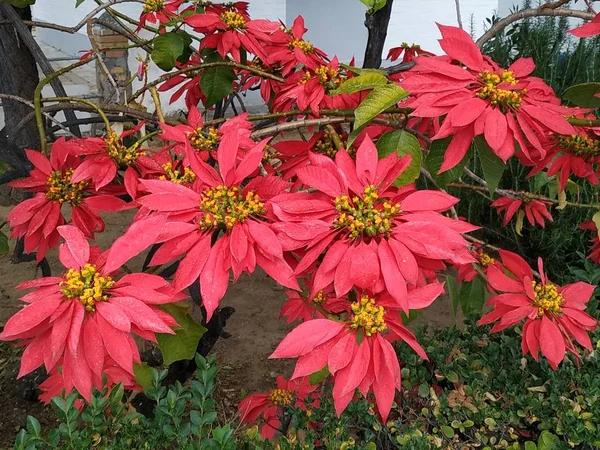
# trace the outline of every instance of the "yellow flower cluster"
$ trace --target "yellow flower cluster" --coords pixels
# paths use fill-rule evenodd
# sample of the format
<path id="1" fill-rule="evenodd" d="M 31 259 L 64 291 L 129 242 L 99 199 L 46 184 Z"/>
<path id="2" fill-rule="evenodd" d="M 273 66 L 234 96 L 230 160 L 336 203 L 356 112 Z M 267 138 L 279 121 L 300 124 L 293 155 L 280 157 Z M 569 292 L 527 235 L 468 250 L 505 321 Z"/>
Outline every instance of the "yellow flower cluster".
<path id="1" fill-rule="evenodd" d="M 183 168 L 183 173 L 181 169 L 174 169 L 172 162 L 169 162 L 162 166 L 162 167 L 165 172 L 165 175 L 161 175 L 158 179 L 164 180 L 168 180 L 178 184 L 187 183 L 193 183 L 196 179 L 196 174 L 188 167 Z"/>
<path id="2" fill-rule="evenodd" d="M 313 45 L 309 42 L 303 40 L 297 39 L 293 39 L 288 45 L 288 47 L 292 50 L 296 48 L 296 47 L 300 48 L 305 54 L 313 53 L 314 49 Z"/>
<path id="3" fill-rule="evenodd" d="M 334 228 L 347 228 L 351 238 L 356 239 L 362 235 L 373 236 L 381 235 L 388 236 L 391 230 L 393 223 L 393 217 L 401 213 L 400 205 L 392 205 L 389 201 L 378 202 L 379 197 L 375 186 L 367 186 L 364 190 L 364 194 L 362 199 L 357 196 L 353 197 L 351 203 L 348 195 L 343 195 L 335 199 L 335 206 L 339 216 L 334 221 Z"/>
<path id="4" fill-rule="evenodd" d="M 88 183 L 85 181 L 81 181 L 77 183 L 72 183 L 71 178 L 74 171 L 73 169 L 68 169 L 63 172 L 61 171 L 53 171 L 46 181 L 47 189 L 46 196 L 48 200 L 53 200 L 57 201 L 61 204 L 67 202 L 73 205 L 77 205 L 82 201 L 83 195 L 83 191 L 88 187 Z"/>
<path id="5" fill-rule="evenodd" d="M 197 150 L 211 150 L 217 148 L 219 140 L 219 133 L 217 128 L 209 127 L 207 135 L 203 134 L 203 130 L 202 127 L 198 127 L 192 132 L 187 135 L 190 142 L 193 148 Z"/>
<path id="6" fill-rule="evenodd" d="M 593 139 L 588 136 L 576 134 L 571 136 L 559 136 L 559 146 L 569 152 L 577 156 L 581 156 L 594 157 L 600 155 L 600 139 Z"/>
<path id="7" fill-rule="evenodd" d="M 535 296 L 534 304 L 538 309 L 538 317 L 543 316 L 546 311 L 553 313 L 558 313 L 561 311 L 561 307 L 564 302 L 564 297 L 558 291 L 558 287 L 552 283 L 546 284 L 538 283 L 534 281 L 531 281 L 534 292 L 534 298 Z"/>
<path id="8" fill-rule="evenodd" d="M 326 66 L 320 66 L 319 68 L 315 69 L 315 73 L 319 80 L 319 82 L 324 86 L 336 88 L 342 81 L 340 77 L 339 70 Z"/>
<path id="9" fill-rule="evenodd" d="M 355 329 L 362 328 L 367 336 L 371 336 L 375 333 L 384 331 L 387 327 L 384 319 L 385 311 L 382 306 L 376 306 L 375 299 L 363 294 L 357 302 L 352 303 L 351 308 L 353 314 L 351 328 Z"/>
<path id="10" fill-rule="evenodd" d="M 60 285 L 62 288 L 62 293 L 69 299 L 76 299 L 85 306 L 86 311 L 95 311 L 95 306 L 97 302 L 106 301 L 108 296 L 104 291 L 112 287 L 115 283 L 110 276 L 103 276 L 99 273 L 94 265 L 87 263 L 81 270 L 69 269 Z"/>
<path id="11" fill-rule="evenodd" d="M 338 150 L 330 134 L 326 134 L 323 138 L 320 139 L 316 142 L 315 147 L 316 152 L 329 156 L 330 158 L 334 158 Z M 348 133 L 340 133 L 340 138 L 342 143 L 342 147 L 346 148 L 347 146 Z M 352 149 L 347 149 L 348 153 L 353 156 L 355 154 L 355 150 L 351 148 Z"/>
<path id="12" fill-rule="evenodd" d="M 293 392 L 289 390 L 279 389 L 272 389 L 269 394 L 269 399 L 274 405 L 279 406 L 286 406 L 292 404 Z"/>
<path id="13" fill-rule="evenodd" d="M 130 165 L 134 163 L 138 158 L 140 156 L 145 156 L 147 152 L 139 150 L 139 145 L 137 142 L 130 147 L 126 147 L 123 143 L 119 135 L 113 131 L 110 131 L 108 135 L 104 140 L 110 157 L 119 165 L 125 164 Z"/>
<path id="14" fill-rule="evenodd" d="M 201 229 L 206 230 L 223 226 L 229 230 L 235 225 L 243 222 L 249 217 L 254 215 L 265 214 L 264 205 L 260 200 L 259 196 L 250 190 L 244 197 L 238 187 L 229 187 L 222 185 L 206 189 L 201 193 L 202 197 L 200 206 L 201 212 L 201 217 L 199 225 Z"/>
<path id="15" fill-rule="evenodd" d="M 145 5 L 143 9 L 144 13 L 156 12 L 162 10 L 163 6 L 163 0 L 146 0 Z"/>
<path id="16" fill-rule="evenodd" d="M 226 24 L 228 30 L 237 30 L 246 28 L 246 21 L 242 15 L 236 12 L 232 11 L 227 11 L 222 13 L 220 17 L 222 22 Z"/>
<path id="17" fill-rule="evenodd" d="M 323 290 L 320 290 L 317 294 L 317 295 L 313 297 L 311 301 L 319 305 L 324 303 L 327 299 L 324 294 Z"/>
<path id="18" fill-rule="evenodd" d="M 500 105 L 514 107 L 519 107 L 522 101 L 522 97 L 526 92 L 526 90 L 516 90 L 512 91 L 504 89 L 498 88 L 498 85 L 504 82 L 514 86 L 519 82 L 512 71 L 504 70 L 501 75 L 489 72 L 487 69 L 478 75 L 484 85 L 476 95 L 480 98 L 488 101 L 493 105 Z"/>
<path id="19" fill-rule="evenodd" d="M 482 251 L 478 254 L 478 256 L 479 262 L 481 266 L 486 267 L 495 263 L 495 259 L 491 257 L 486 253 Z"/>

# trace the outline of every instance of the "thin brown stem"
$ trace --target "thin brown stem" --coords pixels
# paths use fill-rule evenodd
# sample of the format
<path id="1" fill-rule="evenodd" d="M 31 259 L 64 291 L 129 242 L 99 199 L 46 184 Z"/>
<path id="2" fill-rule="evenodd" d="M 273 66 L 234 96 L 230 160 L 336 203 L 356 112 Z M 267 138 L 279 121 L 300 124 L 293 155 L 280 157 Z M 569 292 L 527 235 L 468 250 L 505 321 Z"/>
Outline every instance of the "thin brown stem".
<path id="1" fill-rule="evenodd" d="M 153 86 L 150 90 L 154 104 L 155 104 L 155 112 L 158 118 L 161 123 L 164 123 L 165 119 L 162 110 L 161 103 L 157 90 Z"/>

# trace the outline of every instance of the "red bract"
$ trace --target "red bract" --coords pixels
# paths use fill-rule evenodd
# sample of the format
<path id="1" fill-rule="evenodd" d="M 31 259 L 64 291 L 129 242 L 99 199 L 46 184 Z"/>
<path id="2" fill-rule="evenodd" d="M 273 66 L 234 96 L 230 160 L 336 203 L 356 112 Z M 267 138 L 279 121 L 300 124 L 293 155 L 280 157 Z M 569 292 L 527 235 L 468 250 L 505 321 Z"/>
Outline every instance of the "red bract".
<path id="1" fill-rule="evenodd" d="M 501 267 L 500 263 L 480 248 L 475 249 L 477 250 L 471 250 L 476 260 L 476 264 L 480 267 L 485 275 L 490 266 Z M 472 263 L 467 264 L 462 264 L 457 266 L 457 282 L 470 282 L 474 280 L 478 274 Z"/>
<path id="2" fill-rule="evenodd" d="M 307 187 L 317 190 L 318 194 L 298 193 L 283 194 L 272 199 L 273 212 L 280 222 L 274 225 L 285 250 L 306 249 L 306 253 L 296 268 L 296 274 L 301 275 L 323 252 L 325 257 L 315 273 L 311 295 L 333 283 L 337 296 L 342 297 L 354 286 L 377 293 L 385 289 L 407 310 L 407 285 L 418 286 L 426 281 L 422 270 L 433 268 L 442 269 L 445 261 L 464 263 L 474 261 L 461 234 L 478 228 L 467 223 L 445 217 L 439 213 L 452 207 L 459 200 L 439 191 L 415 190 L 411 187 L 397 189 L 391 185 L 411 162 L 408 156 L 401 159 L 395 153 L 378 161 L 377 150 L 370 138 L 366 138 L 356 152 L 356 163 L 345 150 L 338 151 L 334 161 L 324 155 L 310 154 L 311 165 L 297 170 L 298 179 Z"/>
<path id="3" fill-rule="evenodd" d="M 279 32 L 274 36 L 275 44 L 269 48 L 268 53 L 269 57 L 268 61 L 269 65 L 281 67 L 281 75 L 286 76 L 296 69 L 300 63 L 306 68 L 315 70 L 322 65 L 326 65 L 328 61 L 326 54 L 322 51 L 303 39 L 303 36 L 307 30 L 304 26 L 304 20 L 302 16 L 298 16 L 294 21 L 291 29 Z"/>
<path id="4" fill-rule="evenodd" d="M 184 254 L 174 278 L 174 285 L 179 291 L 190 285 L 199 277 L 204 305 L 209 319 L 226 291 L 229 280 L 229 269 L 233 270 L 235 281 L 242 272 L 252 273 L 257 264 L 279 283 L 292 289 L 299 289 L 292 270 L 284 260 L 281 246 L 265 217 L 271 197 L 284 191 L 290 184 L 274 177 L 257 177 L 242 187 L 241 182 L 257 171 L 267 139 L 263 140 L 248 151 L 242 160 L 238 160 L 238 148 L 240 140 L 239 126 L 226 126 L 216 155 L 220 173 L 198 158 L 188 148 L 188 156 L 193 170 L 202 183 L 202 190 L 196 191 L 167 181 L 141 180 L 150 194 L 137 200 L 141 205 L 168 217 L 167 231 L 158 240 L 165 243 L 154 255 L 151 264 L 161 264 L 173 260 Z M 222 230 L 224 234 L 211 245 Z"/>
<path id="5" fill-rule="evenodd" d="M 592 244 L 591 248 L 590 253 L 587 257 L 597 264 L 600 264 L 600 241 L 598 229 L 595 222 L 590 220 L 580 225 L 580 229 L 593 231 L 595 235 L 590 241 Z"/>
<path id="6" fill-rule="evenodd" d="M 246 70 L 240 70 L 240 80 L 238 84 L 239 88 L 235 91 L 246 91 L 254 88 L 258 86 L 262 98 L 266 104 L 269 104 L 277 82 L 269 78 L 266 78 L 253 72 Z M 277 73 L 277 69 L 266 65 L 258 58 L 254 58 L 249 64 L 250 66 L 267 73 Z"/>
<path id="7" fill-rule="evenodd" d="M 585 24 L 568 31 L 572 34 L 578 37 L 582 38 L 589 37 L 597 35 L 600 35 L 600 14 L 597 14 L 591 21 Z"/>
<path id="8" fill-rule="evenodd" d="M 159 29 L 164 29 L 163 24 L 169 22 L 173 17 L 177 16 L 178 10 L 184 0 L 170 0 L 166 1 L 162 0 L 146 0 L 142 13 L 141 13 L 138 26 L 135 31 L 138 32 L 145 26 L 147 22 L 154 24 L 159 23 Z"/>
<path id="9" fill-rule="evenodd" d="M 62 277 L 48 277 L 21 283 L 17 289 L 36 289 L 21 298 L 27 305 L 8 320 L 0 336 L 1 340 L 21 339 L 25 347 L 18 376 L 24 376 L 43 364 L 49 373 L 56 369 L 61 358 L 62 384 L 69 392 L 74 386 L 86 400 L 90 400 L 93 386 L 100 388 L 107 356 L 133 380 L 133 362 L 140 362 L 139 352 L 131 333 L 148 340 L 155 340 L 154 333 L 173 333 L 171 326 L 178 325 L 171 316 L 158 309 L 156 305 L 176 302 L 186 297 L 179 295 L 162 277 L 141 273 L 127 274 L 117 279 L 119 269 L 127 261 L 138 254 L 154 242 L 164 226 L 164 217 L 155 217 L 135 223 L 105 253 L 89 245 L 81 231 L 72 226 L 60 226 L 58 231 L 65 241 L 59 248 L 59 259 L 67 270 Z"/>
<path id="10" fill-rule="evenodd" d="M 264 423 L 260 428 L 262 439 L 272 439 L 281 427 L 280 419 L 284 414 L 287 407 L 306 409 L 305 401 L 307 398 L 311 400 L 311 404 L 316 407 L 319 402 L 313 393 L 317 386 L 311 386 L 307 377 L 289 381 L 281 376 L 277 376 L 276 381 L 277 385 L 277 389 L 272 389 L 269 393 L 261 394 L 253 394 L 246 397 L 241 401 L 238 407 L 241 415 L 240 420 L 243 423 L 256 423 L 261 417 Z"/>
<path id="11" fill-rule="evenodd" d="M 271 35 L 280 28 L 278 23 L 265 20 L 250 20 L 249 16 L 243 11 L 228 10 L 221 13 L 211 12 L 189 16 L 184 19 L 185 23 L 189 25 L 197 32 L 205 34 L 200 44 L 200 49 L 209 48 L 216 49 L 223 59 L 230 53 L 235 62 L 241 63 L 240 49 L 246 50 L 264 61 L 269 61 L 264 46 L 272 41 Z"/>
<path id="12" fill-rule="evenodd" d="M 307 376 L 321 370 L 326 366 L 334 378 L 333 398 L 337 414 L 340 415 L 352 399 L 357 387 L 364 397 L 370 392 L 374 394 L 379 413 L 385 423 L 394 399 L 395 391 L 401 389 L 400 369 L 398 359 L 390 341 L 403 340 L 424 359 L 428 358 L 411 332 L 403 326 L 397 302 L 387 294 L 374 297 L 364 292 L 350 307 L 351 312 L 344 321 L 336 321 L 328 319 L 314 319 L 303 323 L 290 332 L 279 345 L 270 358 L 299 358 L 292 379 Z M 408 292 L 406 301 L 410 309 L 422 309 L 432 303 L 443 291 L 442 284 L 431 284 Z"/>
<path id="13" fill-rule="evenodd" d="M 516 199 L 505 197 L 501 197 L 491 204 L 491 206 L 496 208 L 498 214 L 504 213 L 503 225 L 506 226 L 514 216 L 518 212 L 526 217 L 529 223 L 533 226 L 537 224 L 544 228 L 546 219 L 552 222 L 553 218 L 547 208 L 552 203 L 547 201 L 524 199 Z"/>
<path id="14" fill-rule="evenodd" d="M 474 137 L 483 134 L 492 151 L 505 162 L 514 154 L 516 141 L 524 153 L 529 148 L 527 143 L 538 151 L 542 159 L 546 155 L 540 139 L 552 132 L 567 135 L 574 134 L 574 129 L 563 116 L 568 114 L 568 108 L 560 106 L 560 101 L 541 79 L 529 76 L 536 67 L 531 59 L 519 59 L 507 69 L 502 69 L 490 59 L 482 55 L 480 50 L 465 31 L 458 28 L 439 25 L 442 35 L 440 44 L 449 57 L 418 57 L 414 68 L 405 75 L 406 79 L 400 84 L 415 97 L 406 102 L 406 106 L 415 108 L 411 115 L 416 117 L 435 118 L 446 115 L 441 128 L 432 139 L 438 139 L 453 136 L 444 156 L 441 172 L 451 169 L 461 161 L 469 148 Z M 451 64 L 454 59 L 466 67 Z"/>
<path id="15" fill-rule="evenodd" d="M 359 103 L 359 94 L 342 94 L 330 97 L 330 92 L 339 86 L 347 75 L 340 73 L 339 62 L 336 56 L 329 64 L 320 66 L 314 70 L 310 69 L 296 72 L 286 78 L 285 82 L 276 86 L 276 94 L 272 106 L 273 111 L 285 111 L 293 109 L 295 106 L 302 111 L 310 109 L 313 115 L 318 115 L 320 109 L 354 109 Z"/>
<path id="16" fill-rule="evenodd" d="M 400 58 L 402 55 L 402 63 L 405 63 L 413 61 L 419 56 L 436 56 L 432 53 L 421 49 L 420 45 L 412 44 L 414 45 L 410 45 L 404 41 L 401 46 L 392 48 L 391 47 L 386 58 L 387 59 L 393 62 Z"/>
<path id="17" fill-rule="evenodd" d="M 98 192 L 92 189 L 87 181 L 73 182 L 72 177 L 79 167 L 80 159 L 68 153 L 69 142 L 62 138 L 53 144 L 49 160 L 39 152 L 32 150 L 26 150 L 26 154 L 34 167 L 29 177 L 9 183 L 11 187 L 24 188 L 30 192 L 35 192 L 34 197 L 23 201 L 10 212 L 7 219 L 11 226 L 11 238 L 24 237 L 25 251 L 29 253 L 37 248 L 37 262 L 43 259 L 48 249 L 57 246 L 59 239 L 57 227 L 66 223 L 61 208 L 68 203 L 71 207 L 71 222 L 90 238 L 94 238 L 94 233 L 103 231 L 105 226 L 104 222 L 97 212 L 102 211 L 117 211 L 127 207 L 126 202 L 116 197 L 106 188 Z"/>
<path id="18" fill-rule="evenodd" d="M 148 169 L 160 170 L 146 152 L 137 142 L 130 146 L 125 145 L 124 139 L 135 134 L 145 125 L 141 122 L 133 128 L 118 134 L 112 130 L 108 131 L 108 135 L 104 138 L 75 139 L 68 142 L 67 151 L 76 156 L 87 156 L 75 170 L 72 177 L 74 183 L 90 180 L 95 189 L 99 189 L 112 182 L 115 178 L 119 169 L 125 169 L 129 172 L 135 168 L 143 175 Z"/>
<path id="19" fill-rule="evenodd" d="M 296 291 L 287 291 L 286 295 L 288 299 L 281 309 L 280 318 L 285 317 L 288 325 L 296 320 L 304 322 L 311 319 L 324 317 L 321 311 L 325 311 L 336 314 L 349 310 L 350 304 L 346 298 L 338 298 L 332 285 L 318 291 L 316 295 L 311 295 L 312 288 L 312 280 L 308 275 L 304 280 L 304 284 L 309 292 L 305 295 Z"/>
<path id="20" fill-rule="evenodd" d="M 593 347 L 587 332 L 595 329 L 599 322 L 584 312 L 586 305 L 596 287 L 581 281 L 561 287 L 550 282 L 545 275 L 541 258 L 538 259 L 538 269 L 541 280 L 535 282 L 532 269 L 519 255 L 511 252 L 500 250 L 503 264 L 509 275 L 496 267 L 491 267 L 488 271 L 488 283 L 495 291 L 500 293 L 489 300 L 487 304 L 493 307 L 493 311 L 484 316 L 477 324 L 483 325 L 498 321 L 490 331 L 496 332 L 518 323 L 526 319 L 522 333 L 522 350 L 524 355 L 529 353 L 538 361 L 538 347 L 555 371 L 564 358 L 566 350 L 578 356 L 574 341 L 590 351 Z"/>
<path id="21" fill-rule="evenodd" d="M 169 103 L 174 103 L 185 93 L 185 104 L 190 111 L 198 105 L 200 101 L 204 102 L 206 98 L 200 87 L 201 74 L 197 72 L 195 74 L 191 72 L 188 74 L 184 74 L 173 76 L 167 80 L 158 87 L 158 91 L 163 92 L 170 90 L 181 84 L 183 84 L 170 98 Z M 183 64 L 176 63 L 178 68 L 182 70 L 198 66 L 203 62 L 199 53 L 193 53 L 191 58 L 187 63 Z"/>

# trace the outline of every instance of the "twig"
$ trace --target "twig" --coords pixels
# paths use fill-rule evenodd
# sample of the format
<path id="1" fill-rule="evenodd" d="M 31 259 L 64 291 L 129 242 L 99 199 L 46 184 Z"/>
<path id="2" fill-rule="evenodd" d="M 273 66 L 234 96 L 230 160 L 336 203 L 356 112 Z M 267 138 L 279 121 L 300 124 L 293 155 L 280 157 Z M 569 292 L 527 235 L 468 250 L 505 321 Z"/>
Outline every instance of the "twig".
<path id="1" fill-rule="evenodd" d="M 92 30 L 92 20 L 87 21 L 87 32 L 88 38 L 92 47 L 92 50 L 95 55 L 100 66 L 102 71 L 107 78 L 114 89 L 114 94 L 116 97 L 116 104 L 120 103 L 120 90 L 114 78 L 107 67 L 100 53 L 100 50 Z M 112 94 L 110 98 L 112 100 Z"/>
<path id="2" fill-rule="evenodd" d="M 126 3 L 146 3 L 142 0 L 109 0 L 109 1 L 100 5 L 85 16 L 78 24 L 73 27 L 59 27 L 62 28 L 58 31 L 62 31 L 73 34 L 77 32 L 91 19 L 97 14 L 103 10 L 111 7 L 117 4 Z M 54 29 L 59 29 L 58 27 Z"/>
<path id="3" fill-rule="evenodd" d="M 495 36 L 499 32 L 507 26 L 515 22 L 526 18 L 540 16 L 552 16 L 573 17 L 588 20 L 593 19 L 594 14 L 584 11 L 564 9 L 554 9 L 547 6 L 543 5 L 538 8 L 528 9 L 516 12 L 493 24 L 488 31 L 477 40 L 477 44 L 480 48 L 489 40 Z"/>
<path id="4" fill-rule="evenodd" d="M 578 126 L 593 127 L 600 127 L 600 119 L 587 119 L 569 118 L 568 120 L 570 124 Z"/>
<path id="5" fill-rule="evenodd" d="M 26 105 L 35 110 L 35 106 L 32 102 L 20 97 L 13 95 L 0 93 L 0 98 L 4 98 L 16 101 Z M 72 137 L 78 137 L 72 133 L 69 129 L 62 124 L 56 118 L 51 115 L 47 113 L 42 111 L 42 114 L 48 119 L 56 124 L 59 128 L 67 133 Z"/>
<path id="6" fill-rule="evenodd" d="M 162 111 L 160 99 L 157 91 L 155 87 L 151 87 L 150 90 L 154 104 L 155 104 L 155 112 L 158 118 L 161 123 L 164 123 L 165 119 Z"/>
<path id="7" fill-rule="evenodd" d="M 459 28 L 464 29 L 462 20 L 461 13 L 460 0 L 455 0 L 455 6 L 457 18 L 457 23 L 458 21 Z"/>
<path id="8" fill-rule="evenodd" d="M 343 116 L 339 117 L 328 117 L 316 119 L 309 119 L 301 120 L 279 124 L 260 130 L 253 132 L 251 136 L 254 139 L 296 129 L 298 128 L 312 126 L 322 126 L 330 124 L 349 122 L 354 121 L 354 116 Z"/>
<path id="9" fill-rule="evenodd" d="M 404 72 L 402 71 L 407 71 L 414 67 L 416 63 L 414 61 L 410 61 L 412 62 L 400 63 L 383 69 L 386 75 L 391 75 L 397 73 Z"/>
<path id="10" fill-rule="evenodd" d="M 588 0 L 584 0 L 585 3 L 589 11 L 594 14 L 598 14 L 597 13 L 591 4 L 592 3 Z"/>
<path id="11" fill-rule="evenodd" d="M 432 183 L 434 187 L 442 192 L 447 193 L 447 191 L 446 190 L 439 187 L 432 176 L 429 172 L 425 167 L 421 167 L 420 171 L 422 175 L 423 175 Z M 450 209 L 451 214 L 453 219 L 458 219 L 458 215 L 456 210 L 454 206 L 453 205 Z"/>
<path id="12" fill-rule="evenodd" d="M 106 129 L 109 130 L 111 129 L 110 123 L 104 111 L 97 105 L 91 101 L 85 99 L 73 97 L 55 97 L 53 98 L 40 99 L 43 102 L 50 102 L 54 101 L 63 102 L 73 102 L 82 103 L 88 106 L 94 110 L 103 120 L 106 126 Z"/>

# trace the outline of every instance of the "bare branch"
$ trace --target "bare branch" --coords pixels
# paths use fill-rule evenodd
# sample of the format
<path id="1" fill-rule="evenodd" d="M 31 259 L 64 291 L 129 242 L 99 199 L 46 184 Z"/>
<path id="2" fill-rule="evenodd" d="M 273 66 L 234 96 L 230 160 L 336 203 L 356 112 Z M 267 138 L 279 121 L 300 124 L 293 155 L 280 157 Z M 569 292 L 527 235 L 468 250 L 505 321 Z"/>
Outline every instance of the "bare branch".
<path id="1" fill-rule="evenodd" d="M 464 29 L 462 20 L 461 11 L 460 0 L 455 0 L 455 7 L 456 11 L 457 19 L 458 24 L 461 29 Z"/>
<path id="2" fill-rule="evenodd" d="M 0 98 L 8 99 L 19 102 L 28 106 L 35 110 L 35 105 L 30 101 L 18 96 L 8 94 L 4 94 L 0 93 Z M 45 112 L 41 113 L 48 119 L 53 122 L 61 129 L 73 137 L 76 137 L 71 131 L 61 124 L 56 118 Z"/>

